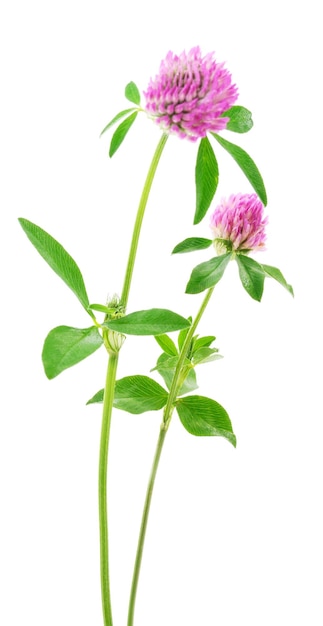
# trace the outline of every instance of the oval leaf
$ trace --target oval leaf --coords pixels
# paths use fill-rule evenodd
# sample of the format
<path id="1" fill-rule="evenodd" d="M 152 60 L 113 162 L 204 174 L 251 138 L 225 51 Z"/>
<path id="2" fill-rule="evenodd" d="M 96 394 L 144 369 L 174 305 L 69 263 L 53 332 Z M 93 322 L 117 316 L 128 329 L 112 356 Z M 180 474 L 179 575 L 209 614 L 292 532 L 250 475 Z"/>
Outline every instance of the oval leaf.
<path id="1" fill-rule="evenodd" d="M 23 218 L 19 218 L 19 222 L 30 241 L 43 258 L 54 271 L 66 284 L 74 293 L 88 313 L 89 301 L 81 272 L 73 258 L 67 252 L 60 243 L 57 242 L 54 238 L 41 228 L 35 224 Z"/>
<path id="2" fill-rule="evenodd" d="M 176 407 L 179 417 L 183 425 L 188 432 L 196 436 L 221 436 L 227 439 L 232 445 L 236 446 L 236 438 L 233 433 L 231 421 L 225 409 L 220 404 L 213 400 L 202 396 L 189 396 L 177 400 Z"/>
<path id="3" fill-rule="evenodd" d="M 59 326 L 50 331 L 45 340 L 42 353 L 42 359 L 46 375 L 50 379 L 54 378 L 63 371 L 83 360 L 97 350 L 103 343 L 102 338 L 95 326 L 85 329 L 81 329 L 65 326 Z"/>
<path id="4" fill-rule="evenodd" d="M 271 277 L 273 278 L 280 284 L 287 289 L 292 296 L 294 296 L 293 287 L 289 284 L 287 282 L 279 269 L 271 266 L 266 265 L 262 265 L 263 270 L 265 271 L 266 275 Z"/>
<path id="5" fill-rule="evenodd" d="M 113 406 L 133 414 L 139 414 L 148 411 L 158 410 L 164 407 L 167 401 L 168 395 L 167 391 L 152 379 L 146 376 L 137 375 L 125 377 L 116 382 L 114 400 Z"/>
<path id="6" fill-rule="evenodd" d="M 112 157 L 119 147 L 125 138 L 129 130 L 136 118 L 138 113 L 136 110 L 135 112 L 124 120 L 118 127 L 114 133 L 111 140 L 109 152 L 109 156 Z"/>
<path id="7" fill-rule="evenodd" d="M 135 83 L 131 81 L 127 85 L 125 89 L 125 95 L 126 97 L 129 101 L 134 103 L 139 106 L 140 104 L 140 93 L 138 88 Z"/>
<path id="8" fill-rule="evenodd" d="M 190 321 L 179 315 L 167 309 L 158 309 L 153 309 L 138 311 L 127 315 L 118 319 L 105 322 L 104 326 L 121 333 L 133 335 L 160 335 L 165 333 L 183 329 L 190 326 Z"/>
<path id="9" fill-rule="evenodd" d="M 194 224 L 198 224 L 204 217 L 210 205 L 215 193 L 218 184 L 219 174 L 217 161 L 212 147 L 207 137 L 201 139 L 198 151 L 195 172 L 196 194 L 196 208 L 194 220 Z"/>
<path id="10" fill-rule="evenodd" d="M 200 264 L 193 269 L 191 276 L 186 288 L 186 293 L 194 294 L 199 293 L 215 285 L 221 279 L 231 257 L 231 253 L 226 253 L 226 254 L 218 256 Z"/>
<path id="11" fill-rule="evenodd" d="M 205 249 L 211 246 L 213 240 L 209 239 L 196 237 L 188 238 L 176 245 L 171 254 L 179 253 L 183 253 L 192 252 L 192 251 Z"/>
<path id="12" fill-rule="evenodd" d="M 256 165 L 249 155 L 240 147 L 224 139 L 215 133 L 211 133 L 220 144 L 233 158 L 239 166 L 251 184 L 257 194 L 265 206 L 267 205 L 267 195 L 262 177 Z"/>
<path id="13" fill-rule="evenodd" d="M 155 339 L 164 352 L 171 356 L 177 356 L 178 352 L 174 343 L 170 337 L 164 334 L 165 335 L 159 335 L 155 336 Z"/>
<path id="14" fill-rule="evenodd" d="M 122 111 L 117 114 L 104 128 L 101 132 L 100 135 L 100 137 L 113 125 L 120 119 L 133 111 L 137 110 L 133 107 Z"/>
<path id="15" fill-rule="evenodd" d="M 168 393 L 157 383 L 152 379 L 148 377 L 139 375 L 126 377 L 116 382 L 115 386 L 114 407 L 136 414 L 152 410 L 158 410 L 164 407 L 167 401 Z M 86 404 L 88 405 L 96 403 L 103 403 L 104 397 L 104 389 L 100 389 Z"/>
<path id="16" fill-rule="evenodd" d="M 233 106 L 224 113 L 223 113 L 221 117 L 229 117 L 229 121 L 227 124 L 226 129 L 237 133 L 245 133 L 249 131 L 253 126 L 252 114 L 249 110 L 244 107 L 240 106 Z"/>
<path id="17" fill-rule="evenodd" d="M 260 302 L 262 297 L 264 285 L 265 272 L 261 265 L 249 257 L 242 254 L 236 256 L 236 260 L 238 264 L 240 280 L 244 288 L 251 297 Z"/>

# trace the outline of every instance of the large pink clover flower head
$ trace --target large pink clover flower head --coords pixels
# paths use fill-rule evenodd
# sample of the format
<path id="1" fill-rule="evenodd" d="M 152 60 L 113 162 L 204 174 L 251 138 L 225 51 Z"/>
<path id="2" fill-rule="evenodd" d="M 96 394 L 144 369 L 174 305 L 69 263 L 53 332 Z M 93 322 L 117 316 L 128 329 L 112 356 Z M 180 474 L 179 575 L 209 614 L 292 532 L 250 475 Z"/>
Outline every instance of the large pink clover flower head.
<path id="1" fill-rule="evenodd" d="M 146 110 L 149 116 L 166 132 L 176 134 L 181 138 L 187 138 L 192 141 L 205 137 L 208 131 L 217 132 L 226 128 L 229 118 L 221 116 L 235 103 L 238 96 L 237 86 L 231 83 L 231 75 L 222 63 L 217 63 L 214 58 L 214 53 L 210 53 L 203 57 L 199 47 L 194 47 L 188 53 L 184 51 L 178 56 L 170 51 L 161 63 L 159 73 L 155 78 L 150 80 L 147 90 L 144 94 L 146 99 Z"/>
<path id="2" fill-rule="evenodd" d="M 252 251 L 264 250 L 266 237 L 265 228 L 269 219 L 263 216 L 263 205 L 256 194 L 243 194 L 239 193 L 221 201 L 211 216 L 210 225 L 214 235 L 214 244 L 218 254 L 223 254 L 229 251 L 237 252 L 242 251 L 245 253 Z"/>

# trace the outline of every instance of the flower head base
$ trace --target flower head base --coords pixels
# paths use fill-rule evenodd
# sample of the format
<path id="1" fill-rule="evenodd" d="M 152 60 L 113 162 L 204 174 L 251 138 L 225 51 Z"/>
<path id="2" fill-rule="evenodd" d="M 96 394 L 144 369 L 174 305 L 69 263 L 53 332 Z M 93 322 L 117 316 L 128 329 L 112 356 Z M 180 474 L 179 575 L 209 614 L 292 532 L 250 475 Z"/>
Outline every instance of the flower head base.
<path id="1" fill-rule="evenodd" d="M 256 194 L 239 194 L 232 195 L 227 199 L 223 199 L 221 203 L 215 210 L 211 217 L 210 225 L 213 231 L 215 238 L 215 246 L 218 254 L 222 254 L 229 251 L 246 251 L 264 250 L 266 237 L 265 228 L 268 221 L 267 217 L 263 218 L 263 205 Z"/>
<path id="2" fill-rule="evenodd" d="M 157 122 L 164 131 L 176 134 L 181 138 L 187 138 L 193 141 L 206 136 L 207 131 L 216 132 L 225 129 L 229 118 L 220 116 L 234 104 L 238 96 L 237 87 L 231 83 L 231 75 L 224 67 L 224 63 L 218 64 L 213 57 L 213 52 L 202 58 L 200 48 L 196 47 L 191 49 L 188 53 L 184 52 L 178 57 L 170 51 L 160 65 L 160 71 L 154 80 L 151 79 L 147 90 L 144 94 L 146 98 L 146 110 L 149 116 Z"/>

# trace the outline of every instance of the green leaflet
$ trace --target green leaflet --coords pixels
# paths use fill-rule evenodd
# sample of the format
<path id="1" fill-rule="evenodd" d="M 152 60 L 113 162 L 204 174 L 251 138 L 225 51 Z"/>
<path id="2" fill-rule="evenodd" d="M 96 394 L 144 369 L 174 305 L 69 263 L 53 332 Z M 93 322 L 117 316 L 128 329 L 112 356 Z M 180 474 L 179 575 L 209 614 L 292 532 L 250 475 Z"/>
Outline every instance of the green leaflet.
<path id="1" fill-rule="evenodd" d="M 186 288 L 186 293 L 194 294 L 199 293 L 217 284 L 222 277 L 225 270 L 231 258 L 231 253 L 226 253 L 226 254 L 215 257 L 196 266 L 193 270 L 189 281 Z"/>
<path id="2" fill-rule="evenodd" d="M 128 100 L 139 106 L 140 104 L 140 93 L 138 88 L 135 83 L 132 81 L 126 85 L 125 91 L 125 95 Z"/>
<path id="3" fill-rule="evenodd" d="M 116 320 L 106 321 L 104 326 L 121 333 L 133 335 L 162 335 L 166 333 L 186 328 L 190 326 L 190 321 L 179 315 L 167 309 L 154 309 L 139 311 L 129 314 Z"/>
<path id="4" fill-rule="evenodd" d="M 205 249 L 211 246 L 213 240 L 209 239 L 196 237 L 192 237 L 184 240 L 175 246 L 171 254 L 192 252 L 192 251 Z"/>
<path id="5" fill-rule="evenodd" d="M 103 403 L 104 395 L 104 389 L 102 389 L 100 390 L 89 399 L 86 404 L 87 405 L 98 403 Z"/>
<path id="6" fill-rule="evenodd" d="M 177 363 L 178 363 L 179 355 L 175 356 L 171 356 L 166 353 L 164 353 L 158 358 L 157 364 L 153 369 L 152 367 L 151 371 L 158 371 L 159 373 L 168 370 L 175 370 Z M 190 366 L 190 362 L 187 358 L 185 361 L 186 365 Z"/>
<path id="7" fill-rule="evenodd" d="M 120 119 L 124 117 L 129 113 L 130 113 L 137 110 L 135 109 L 137 108 L 134 107 L 123 110 L 116 115 L 104 128 L 101 132 L 100 135 L 100 137 L 113 125 Z"/>
<path id="8" fill-rule="evenodd" d="M 189 328 L 188 328 L 181 330 L 178 335 L 178 345 L 180 352 L 182 348 L 187 335 L 189 330 Z M 191 322 L 192 322 L 192 318 L 191 316 L 187 319 Z"/>
<path id="9" fill-rule="evenodd" d="M 262 266 L 251 258 L 243 254 L 237 254 L 236 259 L 239 270 L 239 274 L 241 282 L 244 288 L 251 297 L 257 301 L 261 301 L 264 286 L 265 272 Z"/>
<path id="10" fill-rule="evenodd" d="M 134 414 L 139 414 L 148 411 L 158 410 L 164 407 L 167 401 L 168 395 L 167 391 L 152 379 L 146 376 L 137 375 L 135 376 L 128 376 L 116 382 L 114 402 L 114 407 L 127 411 Z"/>
<path id="11" fill-rule="evenodd" d="M 253 126 L 252 114 L 249 110 L 244 107 L 240 106 L 233 106 L 224 113 L 223 112 L 222 117 L 229 117 L 230 119 L 226 126 L 226 130 L 238 133 L 245 133 L 249 131 Z"/>
<path id="12" fill-rule="evenodd" d="M 85 329 L 81 329 L 65 326 L 59 326 L 50 331 L 45 340 L 42 353 L 42 359 L 46 375 L 50 380 L 66 369 L 78 363 L 96 351 L 102 345 L 103 341 L 101 336 L 95 326 Z"/>
<path id="13" fill-rule="evenodd" d="M 100 312 L 106 313 L 106 314 L 114 311 L 114 309 L 110 308 L 105 305 L 97 304 L 90 304 L 89 307 L 89 309 Z"/>
<path id="14" fill-rule="evenodd" d="M 133 414 L 139 414 L 148 411 L 158 410 L 164 407 L 167 401 L 168 395 L 167 391 L 155 381 L 147 376 L 136 375 L 134 376 L 128 376 L 116 381 L 115 388 L 114 407 L 127 411 Z M 104 388 L 93 396 L 86 404 L 102 403 L 104 396 Z"/>
<path id="15" fill-rule="evenodd" d="M 170 389 L 173 379 L 178 358 L 172 357 L 164 353 L 158 358 L 157 365 L 153 370 L 157 370 L 162 377 L 168 389 Z M 191 392 L 198 388 L 195 371 L 190 367 L 190 363 L 191 362 L 187 361 L 188 368 L 187 375 L 178 393 L 178 396 Z"/>
<path id="16" fill-rule="evenodd" d="M 23 218 L 19 218 L 20 224 L 29 239 L 38 252 L 53 270 L 66 284 L 74 293 L 88 313 L 89 301 L 82 274 L 75 261 L 63 247 L 60 243 L 57 242 L 54 238 L 41 228 L 35 224 Z"/>
<path id="17" fill-rule="evenodd" d="M 125 138 L 130 128 L 134 122 L 137 116 L 138 112 L 139 111 L 135 111 L 120 124 L 117 128 L 113 135 L 111 140 L 109 152 L 109 156 L 112 157 L 120 146 Z"/>
<path id="18" fill-rule="evenodd" d="M 257 194 L 265 206 L 267 205 L 267 195 L 262 177 L 256 165 L 249 155 L 240 147 L 224 139 L 215 133 L 211 133 L 221 146 L 232 156 L 251 184 Z"/>
<path id="19" fill-rule="evenodd" d="M 194 352 L 201 348 L 202 347 L 207 346 L 205 347 L 210 347 L 211 343 L 217 338 L 214 336 L 205 336 L 203 337 L 196 337 L 195 341 L 194 342 L 194 347 L 193 345 Z"/>
<path id="20" fill-rule="evenodd" d="M 178 354 L 177 348 L 171 338 L 167 335 L 163 334 L 164 335 L 157 335 L 154 337 L 158 344 L 162 349 L 164 352 L 171 356 L 177 356 Z"/>
<path id="21" fill-rule="evenodd" d="M 262 264 L 262 267 L 265 272 L 266 276 L 272 277 L 273 278 L 280 284 L 293 296 L 294 296 L 294 294 L 293 289 L 291 285 L 287 283 L 284 277 L 279 269 L 271 266 Z"/>
<path id="22" fill-rule="evenodd" d="M 236 438 L 233 432 L 230 419 L 225 409 L 220 404 L 213 400 L 202 396 L 188 396 L 176 400 L 176 410 L 183 425 L 188 432 L 196 436 L 221 436 L 225 438 L 234 446 L 236 446 Z"/>
<path id="23" fill-rule="evenodd" d="M 196 209 L 194 219 L 194 224 L 198 224 L 204 217 L 210 205 L 215 193 L 218 184 L 219 174 L 217 161 L 212 147 L 207 137 L 201 139 L 198 151 L 195 172 L 196 194 Z"/>
<path id="24" fill-rule="evenodd" d="M 210 362 L 224 358 L 218 354 L 218 348 L 212 348 L 205 346 L 198 348 L 193 351 L 192 362 L 195 367 L 196 365 Z"/>

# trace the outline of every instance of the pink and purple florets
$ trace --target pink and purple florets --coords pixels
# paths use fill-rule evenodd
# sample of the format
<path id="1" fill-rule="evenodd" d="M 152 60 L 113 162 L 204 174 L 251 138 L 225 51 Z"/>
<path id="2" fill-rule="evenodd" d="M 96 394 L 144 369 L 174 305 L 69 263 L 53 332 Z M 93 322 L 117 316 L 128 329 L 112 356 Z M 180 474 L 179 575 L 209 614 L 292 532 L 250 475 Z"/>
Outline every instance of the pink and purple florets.
<path id="1" fill-rule="evenodd" d="M 221 203 L 212 214 L 210 223 L 215 239 L 215 246 L 218 254 L 222 254 L 230 250 L 235 251 L 247 251 L 264 250 L 266 237 L 265 228 L 269 219 L 263 216 L 263 205 L 256 194 L 239 194 L 232 195 L 227 199 L 222 199 Z"/>
<path id="2" fill-rule="evenodd" d="M 194 47 L 187 54 L 184 50 L 178 57 L 170 51 L 161 63 L 159 73 L 155 78 L 150 80 L 147 91 L 143 93 L 146 99 L 146 110 L 149 116 L 156 121 L 165 132 L 177 134 L 181 138 L 187 138 L 193 141 L 206 136 L 207 131 L 216 132 L 225 129 L 229 119 L 228 117 L 221 117 L 235 102 L 238 96 L 237 86 L 231 83 L 231 74 L 224 68 L 224 64 L 215 62 L 212 52 L 203 57 L 199 47 Z"/>

